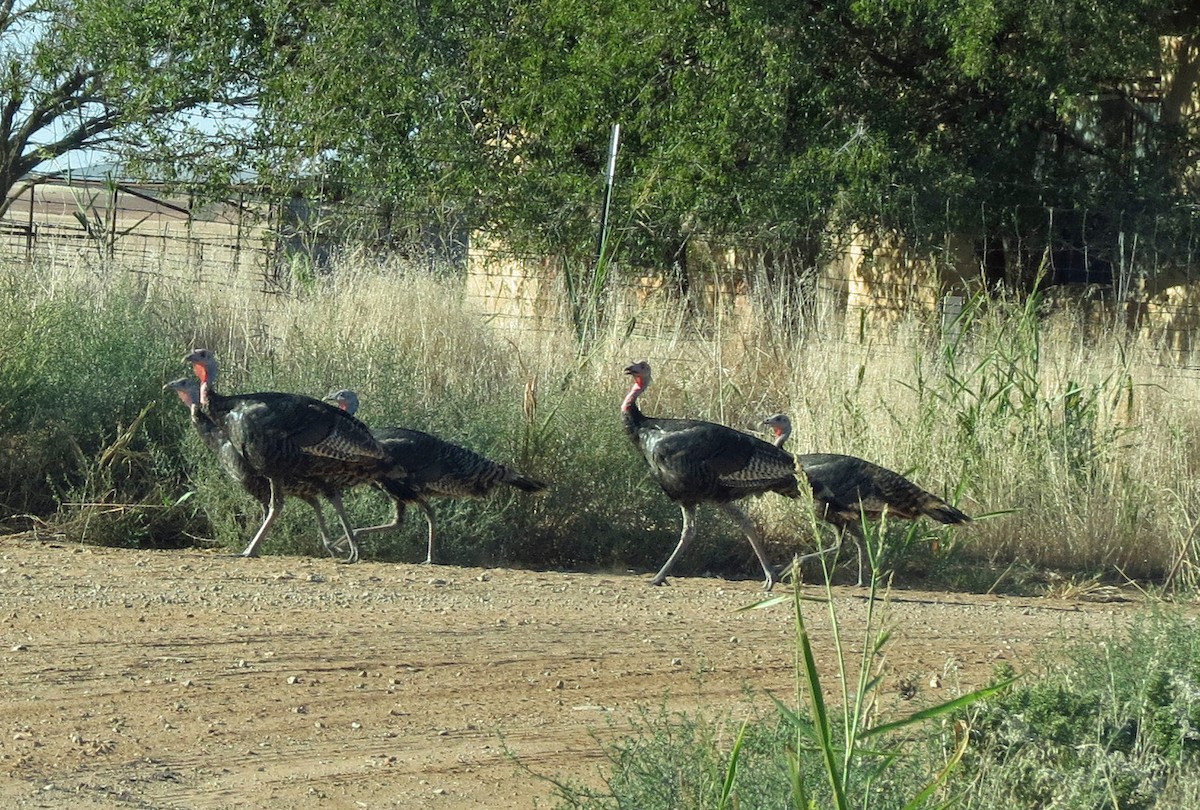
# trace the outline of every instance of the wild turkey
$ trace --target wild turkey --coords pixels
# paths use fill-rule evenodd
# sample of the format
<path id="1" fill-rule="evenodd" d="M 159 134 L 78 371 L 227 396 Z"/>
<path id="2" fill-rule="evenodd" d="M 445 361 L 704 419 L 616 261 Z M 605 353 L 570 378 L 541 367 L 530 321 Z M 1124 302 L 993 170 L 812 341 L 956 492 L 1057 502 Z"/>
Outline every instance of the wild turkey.
<path id="1" fill-rule="evenodd" d="M 435 560 L 436 518 L 425 497 L 474 498 L 485 496 L 502 483 L 526 492 L 535 493 L 546 490 L 546 484 L 522 474 L 460 446 L 421 431 L 397 427 L 373 429 L 372 433 L 388 452 L 393 469 L 405 473 L 398 476 L 387 470 L 375 480 L 375 485 L 392 498 L 395 507 L 392 522 L 359 530 L 359 535 L 395 529 L 401 524 L 407 504 L 414 504 L 424 513 L 428 527 L 427 565 Z M 355 415 L 359 406 L 358 394 L 348 388 L 329 393 L 325 399 L 351 415 Z"/>
<path id="2" fill-rule="evenodd" d="M 341 521 L 349 547 L 346 563 L 360 559 L 355 534 L 341 500 L 342 489 L 371 481 L 391 467 L 386 451 L 361 422 L 335 407 L 311 397 L 277 392 L 224 396 L 213 390 L 219 369 L 214 355 L 204 348 L 188 353 L 183 362 L 191 364 L 200 384 L 200 413 L 208 418 L 227 436 L 232 452 L 242 459 L 248 470 L 269 480 L 269 500 L 263 523 L 241 555 L 252 558 L 284 506 L 284 495 L 292 488 L 310 487 L 330 502 Z M 329 543 L 327 549 L 333 555 L 336 549 Z"/>
<path id="3" fill-rule="evenodd" d="M 897 473 L 857 457 L 837 454 L 815 453 L 795 456 L 797 464 L 811 484 L 818 516 L 836 527 L 838 531 L 838 543 L 831 548 L 806 557 L 818 556 L 838 550 L 844 532 L 848 530 L 854 536 L 858 558 L 858 584 L 863 585 L 865 539 L 862 523 L 863 519 L 878 520 L 885 515 L 912 521 L 923 515 L 945 524 L 961 524 L 970 522 L 970 517 Z M 792 427 L 787 414 L 778 413 L 762 421 L 775 435 L 774 445 L 782 449 L 790 435 Z"/>
<path id="4" fill-rule="evenodd" d="M 191 415 L 191 421 L 207 447 L 216 455 L 221 466 L 227 474 L 241 485 L 261 506 L 265 517 L 270 505 L 270 481 L 250 468 L 243 457 L 235 451 L 227 436 L 208 416 L 199 410 L 200 384 L 197 379 L 181 378 L 164 384 L 164 389 L 174 390 Z M 317 489 L 303 482 L 293 482 L 284 487 L 285 495 L 297 497 L 308 503 L 313 509 L 324 547 L 332 552 L 333 542 L 329 534 L 318 499 L 319 493 Z"/>
<path id="5" fill-rule="evenodd" d="M 651 365 L 643 361 L 628 366 L 624 371 L 635 380 L 621 407 L 624 429 L 647 461 L 652 475 L 668 497 L 679 504 L 683 515 L 683 525 L 678 545 L 651 582 L 654 586 L 664 583 L 671 568 L 696 534 L 696 507 L 702 503 L 714 503 L 734 519 L 745 534 L 764 571 L 766 589 L 770 590 L 777 581 L 777 576 L 766 555 L 760 535 L 753 521 L 733 502 L 749 496 L 773 492 L 792 498 L 804 497 L 798 486 L 792 457 L 784 451 L 758 438 L 723 425 L 699 420 L 646 417 L 639 409 L 637 400 L 651 383 Z"/>

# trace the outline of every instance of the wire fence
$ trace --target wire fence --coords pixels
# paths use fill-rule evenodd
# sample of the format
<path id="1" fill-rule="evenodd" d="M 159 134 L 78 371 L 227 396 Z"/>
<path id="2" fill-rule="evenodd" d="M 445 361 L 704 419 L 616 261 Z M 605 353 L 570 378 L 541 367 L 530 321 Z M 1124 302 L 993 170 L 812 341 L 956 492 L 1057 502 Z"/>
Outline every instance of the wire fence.
<path id="1" fill-rule="evenodd" d="M 161 187 L 89 180 L 35 184 L 10 201 L 7 212 L 0 220 L 0 248 L 11 261 L 22 261 L 30 265 L 85 261 L 98 261 L 124 270 L 237 288 L 269 290 L 278 280 L 277 252 L 271 224 L 272 209 L 242 194 L 221 203 L 199 204 L 190 197 L 167 194 Z"/>
<path id="2" fill-rule="evenodd" d="M 384 262 L 398 255 L 419 267 L 460 275 L 467 303 L 485 318 L 512 330 L 556 332 L 580 324 L 582 290 L 590 288 L 594 266 L 571 266 L 561 256 L 521 254 L 499 240 L 420 213 L 291 199 L 271 200 L 248 188 L 216 203 L 170 193 L 160 186 L 89 179 L 38 183 L 12 199 L 0 223 L 0 250 L 9 261 L 31 265 L 97 260 L 126 271 L 270 295 L 288 293 L 300 275 L 333 270 L 351 240 L 356 252 Z M 657 309 L 668 318 L 695 314 L 698 324 L 720 316 L 731 328 L 753 331 L 756 321 L 785 319 L 804 328 L 843 332 L 848 339 L 879 339 L 891 324 L 918 315 L 936 328 L 949 329 L 967 297 L 983 292 L 996 280 L 989 272 L 990 248 L 949 238 L 939 250 L 918 252 L 897 241 L 850 233 L 816 262 L 750 242 L 695 235 L 671 267 L 644 268 L 615 264 L 604 283 L 610 308 L 614 297 L 628 313 Z M 1123 235 L 1115 250 L 1091 251 L 1084 245 L 1062 243 L 1023 248 L 1026 254 L 1042 254 L 1048 281 L 1046 308 L 1067 308 L 1099 328 L 1118 327 L 1144 334 L 1171 351 L 1191 352 L 1200 323 L 1200 281 L 1189 258 L 1198 234 L 1184 233 L 1185 250 L 1157 251 L 1158 235 Z"/>

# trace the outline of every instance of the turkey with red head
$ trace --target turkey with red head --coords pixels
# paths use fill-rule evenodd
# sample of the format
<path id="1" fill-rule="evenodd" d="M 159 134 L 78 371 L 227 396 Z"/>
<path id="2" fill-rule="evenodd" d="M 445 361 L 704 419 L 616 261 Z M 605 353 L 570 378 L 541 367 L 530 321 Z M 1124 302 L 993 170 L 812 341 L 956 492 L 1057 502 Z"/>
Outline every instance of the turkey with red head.
<path id="1" fill-rule="evenodd" d="M 885 515 L 906 520 L 927 516 L 944 524 L 962 524 L 970 522 L 971 518 L 939 497 L 926 491 L 898 473 L 860 458 L 841 454 L 811 453 L 795 455 L 797 465 L 812 486 L 817 516 L 836 527 L 838 542 L 832 547 L 804 558 L 835 552 L 839 548 L 844 532 L 849 531 L 854 538 L 858 557 L 858 584 L 862 586 L 864 575 L 864 520 L 879 520 Z M 793 428 L 787 414 L 777 413 L 762 421 L 775 435 L 774 444 L 782 450 Z"/>
<path id="2" fill-rule="evenodd" d="M 282 509 L 289 488 L 310 488 L 330 502 L 341 521 L 349 547 L 347 563 L 360 559 L 356 536 L 342 503 L 341 492 L 349 487 L 372 481 L 391 466 L 387 453 L 365 425 L 336 407 L 311 397 L 281 392 L 266 392 L 225 396 L 214 390 L 219 368 L 213 353 L 206 349 L 196 349 L 183 359 L 191 365 L 200 383 L 199 413 L 211 420 L 229 442 L 230 450 L 249 471 L 268 480 L 269 488 L 267 515 L 241 556 L 254 557 Z M 327 543 L 326 549 L 335 555 L 336 547 Z"/>
<path id="3" fill-rule="evenodd" d="M 804 497 L 799 488 L 792 457 L 786 452 L 756 437 L 721 424 L 701 420 L 651 417 L 642 413 L 637 401 L 652 383 L 651 367 L 646 361 L 632 363 L 624 372 L 633 379 L 633 384 L 620 409 L 625 430 L 648 464 L 651 474 L 668 498 L 680 505 L 683 521 L 680 540 L 668 559 L 651 581 L 655 585 L 663 585 L 671 568 L 695 536 L 697 507 L 703 503 L 715 504 L 735 520 L 746 536 L 765 574 L 765 589 L 770 590 L 779 579 L 767 556 L 761 535 L 751 519 L 734 503 L 742 498 L 773 492 L 791 498 Z"/>
<path id="4" fill-rule="evenodd" d="M 235 451 L 227 436 L 208 416 L 199 410 L 200 384 L 198 380 L 190 378 L 181 378 L 164 384 L 164 390 L 173 390 L 190 413 L 192 423 L 206 446 L 215 454 L 222 469 L 261 505 L 264 519 L 270 505 L 270 481 L 250 468 L 243 457 Z M 285 485 L 285 495 L 299 498 L 312 506 L 324 548 L 333 549 L 333 542 L 328 532 L 319 501 L 320 491 L 303 481 L 296 481 Z"/>
<path id="5" fill-rule="evenodd" d="M 372 430 L 373 434 L 387 452 L 392 466 L 375 479 L 374 484 L 392 499 L 394 507 L 393 518 L 389 523 L 358 530 L 360 535 L 395 529 L 401 524 L 407 504 L 413 504 L 424 513 L 428 526 L 427 564 L 433 564 L 435 555 L 436 519 L 427 497 L 464 498 L 483 498 L 503 484 L 532 494 L 546 490 L 546 484 L 458 445 L 421 431 L 402 427 L 385 427 Z M 342 389 L 331 393 L 324 399 L 352 415 L 358 411 L 359 399 L 354 390 Z"/>

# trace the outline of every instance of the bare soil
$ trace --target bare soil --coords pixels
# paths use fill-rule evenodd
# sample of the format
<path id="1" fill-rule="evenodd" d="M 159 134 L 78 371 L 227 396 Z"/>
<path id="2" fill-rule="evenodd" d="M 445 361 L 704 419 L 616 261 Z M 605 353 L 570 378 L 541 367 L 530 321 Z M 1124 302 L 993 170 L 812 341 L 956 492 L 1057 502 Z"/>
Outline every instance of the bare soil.
<path id="1" fill-rule="evenodd" d="M 131 551 L 8 538 L 0 540 L 0 804 L 8 808 L 430 807 L 499 809 L 553 806 L 553 788 L 540 774 L 600 785 L 605 762 L 602 747 L 644 709 L 701 710 L 712 716 L 744 717 L 754 693 L 759 707 L 769 709 L 766 691 L 791 701 L 795 631 L 789 606 L 743 611 L 762 597 L 760 582 L 675 577 L 667 587 L 648 587 L 646 574 L 591 574 L 472 569 L 282 557 L 247 560 L 200 551 Z M 1001 662 L 1033 672 L 1067 640 L 1118 634 L 1143 607 L 1133 602 L 1106 602 L 896 591 L 887 609 L 894 636 L 888 648 L 882 702 L 940 700 L 985 683 Z M 861 588 L 837 588 L 837 606 L 850 652 L 857 652 L 866 605 Z M 807 615 L 818 655 L 832 664 L 828 614 L 816 603 Z"/>

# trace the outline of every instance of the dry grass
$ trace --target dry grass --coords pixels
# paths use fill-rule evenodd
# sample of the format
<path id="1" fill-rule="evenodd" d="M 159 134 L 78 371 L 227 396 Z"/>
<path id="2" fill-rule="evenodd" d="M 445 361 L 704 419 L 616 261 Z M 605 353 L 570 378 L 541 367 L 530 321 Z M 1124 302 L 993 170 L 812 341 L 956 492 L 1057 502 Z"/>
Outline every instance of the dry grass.
<path id="1" fill-rule="evenodd" d="M 1053 568 L 1104 578 L 1123 574 L 1177 587 L 1195 585 L 1200 448 L 1200 373 L 1155 346 L 1114 329 L 1100 332 L 1063 313 L 1049 318 L 1015 303 L 992 301 L 974 311 L 959 346 L 946 348 L 926 323 L 915 317 L 884 332 L 848 335 L 831 312 L 808 319 L 802 332 L 772 301 L 752 301 L 753 322 L 722 305 L 701 321 L 659 296 L 641 304 L 623 297 L 607 302 L 606 331 L 581 350 L 565 324 L 560 331 L 499 329 L 465 302 L 459 280 L 355 257 L 286 295 L 138 276 L 115 291 L 108 282 L 121 268 L 101 268 L 84 257 L 7 277 L 9 309 L 36 307 L 75 295 L 101 310 L 118 296 L 133 297 L 156 330 L 163 380 L 185 370 L 170 364 L 192 345 L 208 345 L 223 359 L 227 390 L 278 388 L 317 395 L 345 385 L 360 391 L 366 421 L 426 428 L 553 480 L 557 494 L 534 505 L 450 507 L 449 525 L 468 534 L 484 559 L 514 553 L 543 555 L 542 564 L 654 563 L 674 540 L 678 514 L 653 487 L 621 434 L 615 411 L 627 384 L 620 370 L 633 359 L 650 359 L 657 375 L 643 406 L 647 412 L 713 419 L 752 432 L 769 412 L 788 411 L 796 428 L 792 448 L 854 454 L 895 469 L 975 515 L 1007 512 L 942 538 L 975 560 Z M 796 506 L 764 498 L 755 511 L 777 542 L 807 542 L 808 520 Z M 734 528 L 710 515 L 701 532 L 740 549 Z"/>

